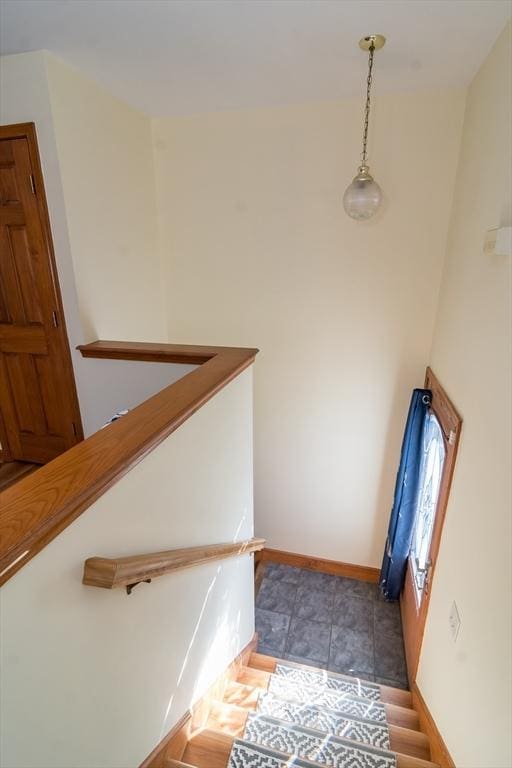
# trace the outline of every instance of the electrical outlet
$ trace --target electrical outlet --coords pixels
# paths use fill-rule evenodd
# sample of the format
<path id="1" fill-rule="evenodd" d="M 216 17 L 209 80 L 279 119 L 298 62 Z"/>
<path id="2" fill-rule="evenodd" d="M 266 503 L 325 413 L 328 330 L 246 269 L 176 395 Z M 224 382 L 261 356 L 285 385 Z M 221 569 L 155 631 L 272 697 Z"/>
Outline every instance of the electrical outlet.
<path id="1" fill-rule="evenodd" d="M 456 603 L 453 601 L 449 616 L 449 623 L 450 629 L 452 636 L 453 641 L 456 642 L 459 631 L 461 622 L 460 617 Z"/>

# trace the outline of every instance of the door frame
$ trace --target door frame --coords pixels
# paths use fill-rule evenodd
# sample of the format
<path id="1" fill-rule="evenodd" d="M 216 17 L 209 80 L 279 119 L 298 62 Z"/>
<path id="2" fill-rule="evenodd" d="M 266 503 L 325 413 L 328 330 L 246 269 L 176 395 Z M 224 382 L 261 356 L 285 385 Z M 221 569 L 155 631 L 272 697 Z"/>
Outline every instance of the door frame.
<path id="1" fill-rule="evenodd" d="M 54 288 L 60 327 L 63 340 L 62 350 L 64 363 L 67 370 L 69 385 L 70 405 L 77 442 L 84 439 L 84 435 L 68 336 L 56 261 L 51 231 L 51 227 L 38 145 L 36 128 L 34 121 L 0 126 L 0 140 L 6 140 L 25 139 L 27 142 L 38 210 L 45 247 Z M 0 460 L 7 461 L 12 459 L 7 432 L 3 423 L 1 411 L 0 412 L 0 440 L 2 447 L 0 454 Z"/>
<path id="2" fill-rule="evenodd" d="M 426 585 L 419 610 L 416 604 L 416 598 L 412 581 L 413 576 L 408 562 L 404 587 L 400 597 L 400 602 L 407 669 L 410 686 L 415 681 L 421 650 L 429 606 L 432 586 L 452 482 L 462 426 L 462 419 L 431 368 L 427 366 L 424 387 L 432 392 L 430 408 L 440 424 L 446 453 L 438 499 L 430 549 L 430 558 L 432 563 L 428 572 Z"/>
<path id="3" fill-rule="evenodd" d="M 0 464 L 12 461 L 12 456 L 10 448 L 8 441 L 7 434 L 4 424 L 1 409 L 0 412 Z"/>

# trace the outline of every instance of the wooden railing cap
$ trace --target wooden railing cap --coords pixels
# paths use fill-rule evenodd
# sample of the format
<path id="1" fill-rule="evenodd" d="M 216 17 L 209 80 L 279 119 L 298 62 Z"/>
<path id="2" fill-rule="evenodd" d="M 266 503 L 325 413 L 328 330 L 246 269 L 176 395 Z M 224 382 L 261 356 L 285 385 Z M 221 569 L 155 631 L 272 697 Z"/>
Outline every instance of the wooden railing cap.
<path id="1" fill-rule="evenodd" d="M 97 341 L 78 348 L 84 357 L 167 362 L 198 365 L 195 369 L 130 411 L 127 415 L 92 435 L 35 472 L 0 493 L 0 585 L 5 582 L 109 488 L 233 379 L 254 362 L 257 349 L 107 341 Z"/>

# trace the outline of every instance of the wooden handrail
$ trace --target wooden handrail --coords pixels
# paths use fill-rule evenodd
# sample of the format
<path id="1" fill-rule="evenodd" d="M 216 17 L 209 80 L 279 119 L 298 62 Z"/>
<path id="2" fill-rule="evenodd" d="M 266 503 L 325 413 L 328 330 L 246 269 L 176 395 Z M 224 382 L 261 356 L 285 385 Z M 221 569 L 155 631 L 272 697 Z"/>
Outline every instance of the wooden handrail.
<path id="1" fill-rule="evenodd" d="M 77 347 L 81 352 L 82 356 L 88 358 L 98 358 L 115 359 L 199 365 L 207 362 L 217 355 L 224 355 L 230 352 L 252 352 L 254 356 L 258 350 L 245 349 L 243 350 L 223 347 L 188 345 L 177 345 L 154 343 L 107 341 L 97 341 L 86 345 L 81 345 Z"/>
<path id="2" fill-rule="evenodd" d="M 84 357 L 90 357 L 192 364 L 198 367 L 145 401 L 106 429 L 100 430 L 30 475 L 0 493 L 0 586 L 7 580 L 119 479 L 166 438 L 221 389 L 253 362 L 258 350 L 252 349 L 103 341 L 98 341 L 79 348 Z"/>
<path id="3" fill-rule="evenodd" d="M 197 547 L 183 548 L 154 553 L 110 559 L 99 557 L 88 558 L 84 563 L 83 584 L 91 586 L 109 589 L 121 587 L 127 587 L 129 593 L 134 585 L 174 571 L 181 570 L 213 561 L 252 553 L 262 549 L 266 543 L 264 539 L 253 538 L 241 542 L 216 544 Z"/>

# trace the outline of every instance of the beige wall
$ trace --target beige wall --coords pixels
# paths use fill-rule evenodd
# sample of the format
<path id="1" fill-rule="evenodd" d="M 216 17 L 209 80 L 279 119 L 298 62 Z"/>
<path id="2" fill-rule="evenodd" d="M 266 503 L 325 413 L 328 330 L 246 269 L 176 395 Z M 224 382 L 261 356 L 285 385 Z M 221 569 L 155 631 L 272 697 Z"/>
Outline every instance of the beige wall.
<path id="1" fill-rule="evenodd" d="M 373 566 L 380 565 L 404 420 L 412 386 L 421 385 L 431 343 L 461 129 L 464 97 L 461 92 L 443 91 L 418 95 L 387 96 L 376 101 L 371 165 L 385 192 L 387 203 L 375 221 L 356 223 L 344 215 L 341 202 L 344 189 L 354 175 L 360 149 L 361 101 L 154 120 L 155 163 L 163 261 L 166 276 L 169 335 L 175 341 L 258 346 L 261 350 L 255 373 L 255 492 L 257 532 L 273 547 Z"/>
<path id="2" fill-rule="evenodd" d="M 132 409 L 166 387 L 175 382 L 197 367 L 192 365 L 110 359 L 98 359 L 88 358 L 85 362 L 89 386 L 84 389 L 81 404 L 82 414 L 87 414 L 86 432 L 87 436 L 98 430 L 119 410 Z"/>
<path id="3" fill-rule="evenodd" d="M 129 597 L 123 589 L 111 591 L 82 586 L 83 560 L 93 555 L 112 556 L 157 551 L 168 548 L 243 540 L 252 536 L 252 371 L 247 370 L 220 392 L 100 498 L 2 587 L 0 606 L 0 650 L 2 670 L 0 708 L 0 764 L 5 768 L 131 768 L 139 765 L 178 720 L 249 641 L 254 633 L 253 583 L 253 558 L 247 555 L 186 570 L 139 585 Z"/>
<path id="4" fill-rule="evenodd" d="M 156 209 L 150 124 L 147 118 L 118 101 L 46 52 L 0 57 L 0 120 L 2 124 L 34 122 L 36 126 L 60 285 L 84 428 L 88 435 L 113 412 L 136 402 L 143 388 L 125 381 L 120 389 L 116 376 L 107 378 L 94 361 L 84 360 L 75 349 L 77 345 L 99 338 L 160 341 L 167 340 L 159 262 L 156 244 Z M 169 382 L 182 373 L 169 370 Z M 152 368 L 146 391 L 153 389 Z"/>
<path id="5" fill-rule="evenodd" d="M 485 255 L 482 250 L 486 230 L 511 224 L 511 91 L 511 27 L 509 23 L 469 89 L 446 262 L 431 358 L 431 365 L 464 418 L 463 432 L 434 584 L 419 673 L 419 685 L 459 768 L 506 768 L 512 764 L 511 729 L 511 556 L 511 465 L 512 322 L 510 257 Z M 457 642 L 452 641 L 447 619 L 453 599 L 457 602 L 462 622 Z"/>
<path id="6" fill-rule="evenodd" d="M 60 280 L 72 344 L 102 338 L 141 340 L 166 340 L 161 270 L 157 246 L 157 225 L 151 127 L 148 117 L 121 102 L 49 53 L 40 52 L 2 57 L 0 67 L 0 119 L 2 123 L 32 121 L 36 123 Z"/>
<path id="7" fill-rule="evenodd" d="M 89 341 L 97 338 L 158 341 L 166 339 L 159 259 L 156 241 L 156 207 L 150 121 L 146 116 L 118 100 L 52 55 L 45 54 L 50 99 L 74 266 L 77 284 L 80 313 L 85 336 Z"/>
<path id="8" fill-rule="evenodd" d="M 36 128 L 58 274 L 79 398 L 82 406 L 82 394 L 88 383 L 86 363 L 75 349 L 77 345 L 91 340 L 84 337 L 78 305 L 77 293 L 65 207 L 57 148 L 47 80 L 45 52 L 38 52 L 0 57 L 0 124 L 9 124 L 34 121 Z M 87 415 L 82 411 L 82 418 L 87 420 Z"/>
<path id="9" fill-rule="evenodd" d="M 361 101 L 208 115 L 153 121 L 157 198 L 152 191 L 149 122 L 52 58 L 40 53 L 7 58 L 2 67 L 2 121 L 36 120 L 68 321 L 77 314 L 72 264 L 78 279 L 82 328 L 72 334 L 77 343 L 97 335 L 156 339 L 165 337 L 160 285 L 164 290 L 169 338 L 174 341 L 260 346 L 255 373 L 255 438 L 257 530 L 272 546 L 369 565 L 379 566 L 410 389 L 421 383 L 432 340 L 461 133 L 464 94 L 450 91 L 376 98 L 370 164 L 387 197 L 384 210 L 370 223 L 352 223 L 341 210 L 342 192 L 354 173 L 359 150 Z M 510 458 L 510 260 L 482 255 L 484 231 L 510 222 L 510 25 L 470 88 L 438 316 L 430 362 L 464 418 L 462 441 L 434 586 L 418 683 L 459 766 L 466 768 L 509 766 L 512 750 L 506 736 L 510 720 Z M 449 635 L 448 612 L 455 598 L 463 620 L 456 644 Z M 155 254 L 155 204 L 160 235 L 161 266 Z"/>

